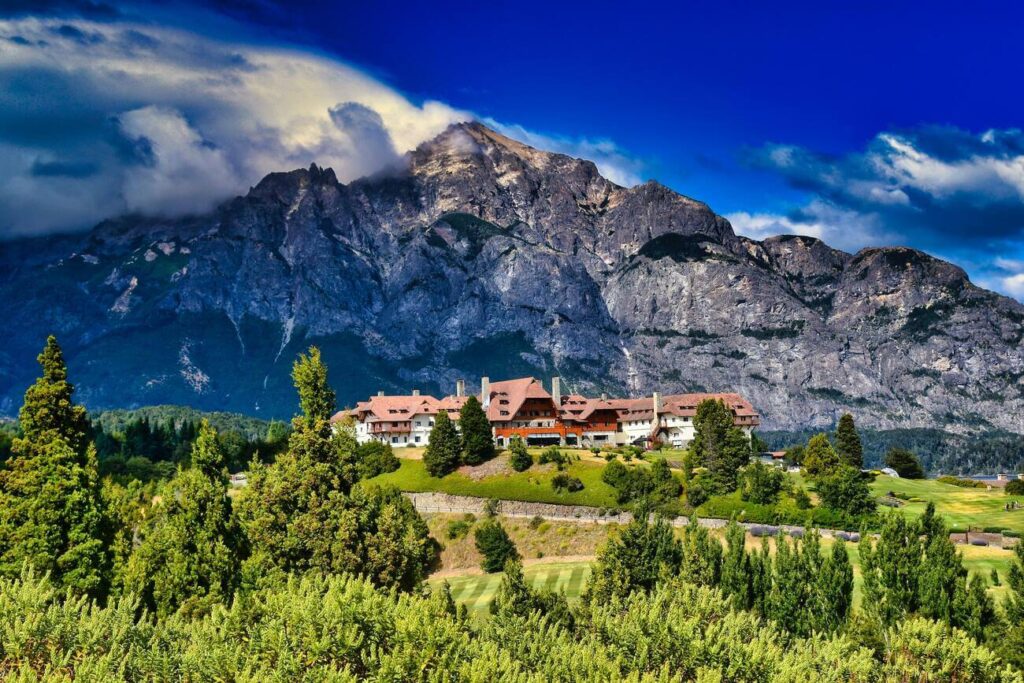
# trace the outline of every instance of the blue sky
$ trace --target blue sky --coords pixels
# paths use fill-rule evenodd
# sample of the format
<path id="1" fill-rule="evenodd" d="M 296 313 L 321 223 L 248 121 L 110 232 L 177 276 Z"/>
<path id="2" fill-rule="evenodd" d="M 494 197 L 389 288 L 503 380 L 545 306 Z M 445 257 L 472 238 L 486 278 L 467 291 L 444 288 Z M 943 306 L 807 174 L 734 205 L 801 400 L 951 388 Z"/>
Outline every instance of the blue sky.
<path id="1" fill-rule="evenodd" d="M 0 149 L 10 160 L 0 160 L 0 236 L 84 228 L 96 218 L 126 210 L 161 213 L 201 209 L 252 184 L 264 173 L 316 161 L 339 168 L 343 180 L 392 164 L 406 149 L 462 116 L 480 117 L 533 144 L 595 159 L 608 176 L 625 184 L 653 178 L 707 203 L 751 237 L 799 231 L 851 251 L 869 245 L 906 243 L 963 265 L 976 281 L 1024 300 L 1024 100 L 1019 46 L 1024 43 L 1024 11 L 1012 4 L 782 3 L 469 3 L 287 3 L 222 0 L 212 8 L 87 0 L 26 1 L 0 4 Z M 29 195 L 43 196 L 35 211 Z"/>

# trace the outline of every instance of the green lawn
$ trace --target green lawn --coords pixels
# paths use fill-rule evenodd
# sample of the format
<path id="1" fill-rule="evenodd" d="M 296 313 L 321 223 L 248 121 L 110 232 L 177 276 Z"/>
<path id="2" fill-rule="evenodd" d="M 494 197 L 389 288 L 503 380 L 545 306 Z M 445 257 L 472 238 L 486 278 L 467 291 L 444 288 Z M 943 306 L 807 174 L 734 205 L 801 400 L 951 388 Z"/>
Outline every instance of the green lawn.
<path id="1" fill-rule="evenodd" d="M 477 481 L 458 473 L 453 473 L 441 478 L 430 477 L 421 460 L 402 459 L 400 468 L 394 472 L 383 474 L 368 481 L 372 484 L 390 485 L 409 492 L 424 492 L 435 491 L 455 495 L 571 505 L 583 505 L 597 507 L 617 507 L 615 489 L 600 481 L 604 463 L 585 461 L 574 462 L 567 466 L 566 471 L 570 476 L 578 477 L 584 484 L 584 490 L 573 493 L 558 493 L 552 487 L 550 482 L 557 472 L 553 470 L 540 470 L 537 465 L 523 473 L 512 472 L 493 476 Z"/>
<path id="2" fill-rule="evenodd" d="M 536 589 L 544 589 L 556 592 L 564 592 L 568 600 L 577 600 L 581 594 L 591 571 L 590 563 L 578 562 L 535 564 L 524 568 L 524 575 L 527 583 Z M 450 586 L 453 598 L 457 604 L 465 604 L 473 616 L 482 617 L 486 614 L 503 577 L 503 573 L 458 576 L 441 579 L 430 579 L 429 583 L 436 586 L 446 579 Z"/>
<path id="3" fill-rule="evenodd" d="M 915 499 L 898 508 L 906 515 L 916 516 L 922 513 L 930 500 L 950 527 L 982 529 L 986 527 L 998 527 L 1024 533 L 1024 509 L 1005 511 L 1004 505 L 1015 498 L 1006 495 L 1002 488 L 995 487 L 991 490 L 976 488 L 966 488 L 943 483 L 936 480 L 910 480 L 880 475 L 871 486 L 876 495 L 883 495 L 890 491 Z M 1015 499 L 1024 505 L 1024 497 L 1019 496 Z"/>

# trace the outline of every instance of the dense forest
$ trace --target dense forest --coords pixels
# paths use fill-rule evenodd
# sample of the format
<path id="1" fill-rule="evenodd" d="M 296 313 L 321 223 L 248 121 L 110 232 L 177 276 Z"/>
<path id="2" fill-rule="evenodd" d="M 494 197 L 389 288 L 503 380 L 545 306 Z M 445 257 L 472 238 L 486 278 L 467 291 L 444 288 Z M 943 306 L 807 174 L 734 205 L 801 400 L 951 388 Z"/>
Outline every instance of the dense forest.
<path id="1" fill-rule="evenodd" d="M 636 519 L 611 536 L 598 553 L 587 588 L 578 603 L 526 584 L 516 550 L 493 513 L 486 521 L 491 570 L 505 569 L 489 620 L 476 622 L 454 603 L 445 584 L 429 590 L 423 582 L 436 560 L 438 545 L 410 501 L 397 491 L 370 486 L 367 479 L 396 465 L 390 450 L 358 446 L 351 426 L 331 427 L 336 400 L 317 348 L 299 356 L 292 370 L 301 409 L 269 458 L 255 448 L 246 486 L 235 494 L 228 489 L 228 449 L 211 421 L 130 415 L 119 425 L 96 425 L 75 402 L 60 348 L 52 336 L 39 358 L 43 374 L 26 393 L 8 458 L 0 469 L 0 677 L 21 681 L 255 681 L 259 680 L 514 681 L 983 681 L 1024 683 L 1024 545 L 1007 577 L 1008 597 L 998 605 L 986 594 L 987 577 L 969 576 L 941 518 L 932 509 L 913 522 L 897 514 L 882 515 L 878 535 L 863 534 L 858 544 L 863 582 L 863 609 L 853 610 L 854 575 L 847 544 L 838 539 L 827 551 L 813 528 L 749 548 L 742 526 L 730 522 L 724 546 L 693 518 L 678 535 L 643 496 L 632 503 Z M 806 471 L 845 505 L 865 501 L 859 476 L 860 445 L 851 418 L 838 426 L 834 447 L 824 435 L 809 440 L 802 460 Z M 708 465 L 693 468 L 703 488 L 774 489 L 728 463 L 749 457 L 749 445 L 737 439 L 724 406 L 707 404 L 696 455 L 714 451 Z M 125 473 L 100 473 L 99 434 L 125 448 L 151 448 L 175 466 L 168 480 L 142 482 Z M 245 443 L 270 440 L 257 429 Z"/>

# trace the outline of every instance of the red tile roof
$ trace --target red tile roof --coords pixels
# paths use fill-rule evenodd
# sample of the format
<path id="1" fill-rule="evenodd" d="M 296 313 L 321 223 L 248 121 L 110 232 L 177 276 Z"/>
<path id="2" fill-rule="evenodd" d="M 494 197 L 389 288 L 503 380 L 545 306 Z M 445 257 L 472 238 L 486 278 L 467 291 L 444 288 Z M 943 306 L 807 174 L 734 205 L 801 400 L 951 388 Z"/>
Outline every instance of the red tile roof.
<path id="1" fill-rule="evenodd" d="M 540 381 L 532 377 L 494 382 L 489 385 L 490 402 L 486 410 L 489 421 L 494 422 L 504 422 L 511 421 L 527 399 L 546 399 L 551 400 L 551 396 L 543 387 Z"/>

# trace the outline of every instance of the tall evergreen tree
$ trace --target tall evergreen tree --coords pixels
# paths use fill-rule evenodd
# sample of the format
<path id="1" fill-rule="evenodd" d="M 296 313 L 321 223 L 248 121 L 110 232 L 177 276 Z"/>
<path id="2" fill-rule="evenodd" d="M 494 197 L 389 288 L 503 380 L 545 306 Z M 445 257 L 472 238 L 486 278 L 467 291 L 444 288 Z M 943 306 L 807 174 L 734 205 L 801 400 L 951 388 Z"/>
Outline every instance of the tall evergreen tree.
<path id="1" fill-rule="evenodd" d="M 682 548 L 671 527 L 660 517 L 652 523 L 648 522 L 649 512 L 645 506 L 641 506 L 634 514 L 634 518 L 619 534 L 608 539 L 599 552 L 583 598 L 585 602 L 595 605 L 601 605 L 615 598 L 624 599 L 635 591 L 649 591 L 654 588 L 660 576 L 678 574 L 682 559 Z"/>
<path id="2" fill-rule="evenodd" d="M 845 545 L 841 539 L 834 543 L 830 554 L 824 561 L 819 572 L 815 578 L 817 599 L 811 613 L 817 617 L 816 630 L 830 633 L 835 631 L 845 624 L 851 613 L 854 581 L 853 571 Z"/>
<path id="3" fill-rule="evenodd" d="M 241 534 L 232 513 L 224 456 L 215 432 L 204 419 L 191 453 L 192 466 L 180 471 L 162 490 L 159 502 L 155 504 L 138 533 L 140 540 L 127 564 L 123 585 L 141 595 L 147 606 L 160 617 L 181 609 L 190 614 L 205 612 L 215 603 L 229 602 L 237 579 L 242 549 Z"/>
<path id="4" fill-rule="evenodd" d="M 753 593 L 752 578 L 750 570 L 750 559 L 745 548 L 745 529 L 732 519 L 726 530 L 726 536 L 727 548 L 722 559 L 720 585 L 723 594 L 730 598 L 735 609 L 751 609 L 753 605 Z"/>
<path id="5" fill-rule="evenodd" d="M 462 462 L 469 465 L 476 465 L 491 459 L 495 454 L 495 450 L 491 425 L 478 399 L 470 395 L 460 410 L 459 419 L 459 428 L 461 435 L 461 450 Z"/>
<path id="6" fill-rule="evenodd" d="M 841 464 L 838 456 L 825 434 L 819 434 L 812 437 L 809 441 L 803 455 L 802 465 L 805 472 L 809 477 L 814 478 L 826 476 L 835 471 Z"/>
<path id="7" fill-rule="evenodd" d="M 863 468 L 863 448 L 859 434 L 856 429 L 853 416 L 846 412 L 840 417 L 835 436 L 835 449 L 841 461 L 844 465 L 858 469 Z"/>
<path id="8" fill-rule="evenodd" d="M 726 467 L 722 461 L 728 435 L 734 424 L 733 415 L 721 400 L 707 399 L 698 404 L 693 420 L 694 438 L 691 447 L 693 466 L 716 469 L 725 477 Z"/>
<path id="9" fill-rule="evenodd" d="M 429 475 L 436 477 L 442 477 L 452 472 L 460 465 L 460 440 L 458 432 L 445 411 L 440 411 L 435 418 L 435 423 L 430 433 L 429 442 L 423 454 L 423 463 Z"/>
<path id="10" fill-rule="evenodd" d="M 43 374 L 27 391 L 19 416 L 22 436 L 13 440 L 10 459 L 0 474 L 0 575 L 18 575 L 24 563 L 32 564 L 38 572 L 49 572 L 56 583 L 80 593 L 98 596 L 106 590 L 108 557 L 103 540 L 103 517 L 95 450 L 89 440 L 89 426 L 85 410 L 73 402 L 74 387 L 67 381 L 67 370 L 61 348 L 51 335 L 38 359 Z"/>
<path id="11" fill-rule="evenodd" d="M 329 419 L 334 410 L 334 395 L 327 382 L 327 371 L 315 347 L 296 361 L 293 374 L 303 413 L 294 419 L 287 449 L 268 467 L 256 461 L 251 466 L 248 486 L 239 500 L 239 512 L 253 552 L 244 569 L 246 580 L 258 583 L 274 572 L 299 572 L 313 569 L 325 572 L 365 573 L 378 585 L 408 588 L 417 583 L 432 553 L 425 524 L 415 522 L 409 501 L 391 491 L 356 491 L 357 495 L 348 495 L 358 478 L 356 441 L 348 430 L 333 431 Z"/>
<path id="12" fill-rule="evenodd" d="M 697 585 L 712 586 L 718 586 L 721 577 L 722 547 L 718 540 L 711 537 L 707 528 L 700 524 L 697 518 L 693 514 L 684 530 L 681 546 L 682 550 L 680 571 L 687 581 Z"/>
<path id="13" fill-rule="evenodd" d="M 885 626 L 892 625 L 908 614 L 916 612 L 918 607 L 921 546 L 919 525 L 908 521 L 904 516 L 894 513 L 885 516 L 877 542 L 865 533 L 859 544 L 859 552 L 864 583 L 864 606 L 869 615 Z"/>

